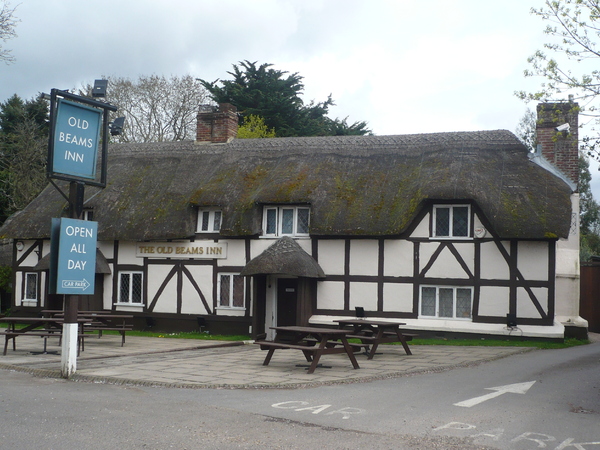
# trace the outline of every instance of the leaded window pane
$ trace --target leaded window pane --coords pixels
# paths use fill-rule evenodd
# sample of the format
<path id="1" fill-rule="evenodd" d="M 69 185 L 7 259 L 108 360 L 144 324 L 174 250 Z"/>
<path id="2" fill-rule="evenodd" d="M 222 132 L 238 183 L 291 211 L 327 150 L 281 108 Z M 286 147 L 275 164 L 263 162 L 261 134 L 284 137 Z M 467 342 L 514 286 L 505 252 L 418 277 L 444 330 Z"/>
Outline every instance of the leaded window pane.
<path id="1" fill-rule="evenodd" d="M 25 299 L 37 299 L 37 274 L 33 273 L 26 273 Z"/>
<path id="2" fill-rule="evenodd" d="M 272 235 L 276 234 L 277 228 L 277 210 L 275 209 L 268 209 L 266 213 L 266 234 Z"/>
<path id="3" fill-rule="evenodd" d="M 218 231 L 220 230 L 221 220 L 221 211 L 215 211 L 214 214 L 214 220 L 213 227 L 213 231 Z"/>
<path id="4" fill-rule="evenodd" d="M 435 236 L 449 236 L 450 231 L 449 227 L 450 221 L 449 222 L 450 212 L 450 207 L 436 207 L 435 222 Z"/>
<path id="5" fill-rule="evenodd" d="M 126 273 L 125 274 L 121 274 L 120 279 L 120 286 L 119 301 L 124 303 L 129 302 L 130 282 L 130 274 Z"/>
<path id="6" fill-rule="evenodd" d="M 468 224 L 469 208 L 465 206 L 466 207 L 453 207 L 453 236 L 469 236 Z"/>
<path id="7" fill-rule="evenodd" d="M 297 222 L 297 233 L 302 234 L 309 234 L 309 208 L 299 208 L 297 214 L 298 215 Z"/>
<path id="8" fill-rule="evenodd" d="M 209 224 L 210 212 L 208 211 L 203 211 L 202 214 L 202 221 L 201 230 L 204 231 L 208 231 L 209 229 Z"/>
<path id="9" fill-rule="evenodd" d="M 456 294 L 456 317 L 463 318 L 470 318 L 472 313 L 471 310 L 471 289 L 458 288 Z"/>
<path id="10" fill-rule="evenodd" d="M 221 275 L 220 292 L 220 306 L 230 306 L 230 286 L 231 280 L 230 282 L 231 275 Z"/>
<path id="11" fill-rule="evenodd" d="M 142 303 L 142 273 L 131 273 L 132 278 L 131 291 L 131 303 Z"/>
<path id="12" fill-rule="evenodd" d="M 436 304 L 436 288 L 430 287 L 423 287 L 422 289 L 421 310 L 421 314 L 425 316 L 435 316 Z"/>
<path id="13" fill-rule="evenodd" d="M 293 234 L 294 214 L 294 209 L 282 209 L 282 234 L 287 235 Z"/>
<path id="14" fill-rule="evenodd" d="M 233 307 L 244 307 L 244 277 L 240 275 L 233 275 Z"/>
<path id="15" fill-rule="evenodd" d="M 439 288 L 439 317 L 443 317 L 452 318 L 453 316 L 453 289 L 449 288 Z"/>

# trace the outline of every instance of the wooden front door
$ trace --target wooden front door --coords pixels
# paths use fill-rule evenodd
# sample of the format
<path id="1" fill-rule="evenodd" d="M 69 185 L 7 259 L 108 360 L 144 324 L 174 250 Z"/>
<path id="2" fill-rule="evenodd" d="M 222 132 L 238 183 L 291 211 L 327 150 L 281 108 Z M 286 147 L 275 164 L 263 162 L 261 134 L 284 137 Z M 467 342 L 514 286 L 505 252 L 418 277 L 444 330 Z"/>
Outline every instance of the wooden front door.
<path id="1" fill-rule="evenodd" d="M 288 326 L 297 325 L 297 314 L 298 292 L 298 279 L 290 279 L 280 278 L 277 282 L 277 315 L 276 320 L 277 326 Z"/>

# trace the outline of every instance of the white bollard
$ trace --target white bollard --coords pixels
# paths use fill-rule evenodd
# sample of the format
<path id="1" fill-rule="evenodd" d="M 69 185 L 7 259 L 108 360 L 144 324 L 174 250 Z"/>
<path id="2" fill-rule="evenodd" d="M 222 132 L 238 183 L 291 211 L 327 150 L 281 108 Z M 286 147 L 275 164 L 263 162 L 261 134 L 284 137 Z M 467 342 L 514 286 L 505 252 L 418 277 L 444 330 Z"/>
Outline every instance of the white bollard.
<path id="1" fill-rule="evenodd" d="M 62 333 L 61 369 L 62 378 L 68 378 L 75 373 L 77 364 L 78 336 L 78 323 L 64 323 Z"/>

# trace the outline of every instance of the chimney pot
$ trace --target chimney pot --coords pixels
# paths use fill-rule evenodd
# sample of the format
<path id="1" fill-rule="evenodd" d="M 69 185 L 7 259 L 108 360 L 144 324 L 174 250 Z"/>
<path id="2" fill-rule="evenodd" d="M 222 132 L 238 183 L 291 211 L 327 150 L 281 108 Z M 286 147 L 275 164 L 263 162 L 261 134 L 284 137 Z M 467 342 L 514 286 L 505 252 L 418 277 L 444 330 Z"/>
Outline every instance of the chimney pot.
<path id="1" fill-rule="evenodd" d="M 579 181 L 579 172 L 578 167 L 579 155 L 578 132 L 578 117 L 579 107 L 577 103 L 569 102 L 559 103 L 540 103 L 537 107 L 537 121 L 536 130 L 538 146 L 541 147 L 541 155 L 558 169 L 569 179 L 577 185 Z M 559 131 L 566 129 L 569 131 Z"/>
<path id="2" fill-rule="evenodd" d="M 229 142 L 237 136 L 238 124 L 238 117 L 236 107 L 228 103 L 221 103 L 216 111 L 208 111 L 203 107 L 198 114 L 197 119 L 197 128 L 196 143 L 200 144 L 215 143 L 225 143 Z"/>

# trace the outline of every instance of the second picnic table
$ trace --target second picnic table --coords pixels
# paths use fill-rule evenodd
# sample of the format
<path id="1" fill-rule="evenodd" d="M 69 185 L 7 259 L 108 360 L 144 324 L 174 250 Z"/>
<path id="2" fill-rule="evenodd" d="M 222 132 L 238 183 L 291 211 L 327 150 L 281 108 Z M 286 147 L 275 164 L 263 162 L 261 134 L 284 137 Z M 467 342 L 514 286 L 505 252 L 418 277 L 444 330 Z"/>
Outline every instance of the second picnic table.
<path id="1" fill-rule="evenodd" d="M 363 344 L 367 345 L 366 350 L 368 355 L 368 359 L 372 359 L 376 351 L 379 344 L 386 343 L 400 342 L 402 345 L 407 355 L 413 355 L 407 343 L 415 335 L 402 333 L 399 326 L 406 325 L 405 323 L 366 319 L 368 318 L 351 318 L 349 319 L 339 319 L 333 321 L 338 323 L 341 330 L 351 325 L 352 329 L 347 336 L 349 338 L 359 339 Z"/>
<path id="2" fill-rule="evenodd" d="M 329 328 L 308 327 L 298 326 L 278 326 L 280 327 L 270 327 L 278 333 L 273 341 L 256 341 L 255 343 L 260 345 L 263 350 L 269 350 L 262 365 L 268 365 L 276 349 L 294 349 L 302 351 L 307 361 L 311 363 L 307 373 L 312 375 L 317 367 L 321 355 L 346 353 L 352 364 L 355 370 L 360 368 L 353 353 L 356 347 L 353 348 L 348 342 L 346 336 L 351 331 Z"/>

